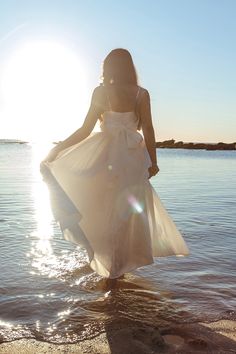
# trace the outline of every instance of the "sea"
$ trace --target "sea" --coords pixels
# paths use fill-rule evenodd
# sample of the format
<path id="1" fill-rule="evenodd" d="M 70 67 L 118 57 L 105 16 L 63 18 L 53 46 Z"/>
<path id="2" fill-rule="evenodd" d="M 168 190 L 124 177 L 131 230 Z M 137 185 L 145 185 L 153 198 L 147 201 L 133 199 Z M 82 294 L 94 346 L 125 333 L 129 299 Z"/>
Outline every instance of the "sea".
<path id="1" fill-rule="evenodd" d="M 109 329 L 123 328 L 139 323 L 160 327 L 173 323 L 211 322 L 221 319 L 236 319 L 236 151 L 217 151 L 170 149 L 157 149 L 157 157 L 160 170 L 159 174 L 151 179 L 151 183 L 188 244 L 190 255 L 186 257 L 176 257 L 156 258 L 154 264 L 139 269 L 114 282 L 107 281 L 92 271 L 88 265 L 85 251 L 78 246 L 64 240 L 59 227 L 52 218 L 47 188 L 42 180 L 39 170 L 39 163 L 49 147 L 36 144 L 0 143 L 0 343 L 21 338 L 31 338 L 56 343 L 72 343 L 91 338 Z"/>

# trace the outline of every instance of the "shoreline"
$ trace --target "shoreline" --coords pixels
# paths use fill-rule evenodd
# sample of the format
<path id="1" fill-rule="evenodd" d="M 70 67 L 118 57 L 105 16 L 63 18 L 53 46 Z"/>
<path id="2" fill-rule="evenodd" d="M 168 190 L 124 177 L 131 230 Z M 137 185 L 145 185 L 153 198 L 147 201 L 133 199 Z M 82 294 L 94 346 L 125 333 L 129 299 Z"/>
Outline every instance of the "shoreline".
<path id="1" fill-rule="evenodd" d="M 160 142 L 156 142 L 156 148 L 178 149 L 190 149 L 192 150 L 197 149 L 214 151 L 217 150 L 236 150 L 236 142 L 228 143 L 219 142 L 217 143 L 198 143 L 190 142 L 176 141 L 173 139 L 169 139 L 171 140 L 167 140 Z"/>
<path id="2" fill-rule="evenodd" d="M 236 150 L 236 142 L 228 143 L 221 142 L 215 143 L 204 143 L 190 142 L 176 141 L 175 139 L 172 139 L 168 140 L 160 141 L 156 142 L 156 148 L 175 149 L 185 149 L 196 150 L 196 149 L 212 151 L 221 150 L 227 150 L 232 151 Z M 0 144 L 28 144 L 31 142 L 27 141 L 23 141 L 15 139 L 0 139 Z M 55 145 L 59 143 L 54 141 L 50 143 L 54 145 Z"/>
<path id="3" fill-rule="evenodd" d="M 212 353 L 216 354 L 229 353 L 235 353 L 236 343 L 236 321 L 230 320 L 221 320 L 208 323 L 199 322 L 191 324 L 170 324 L 163 328 L 158 329 L 154 327 L 142 325 L 137 323 L 129 327 L 117 329 L 108 329 L 103 333 L 91 339 L 72 344 L 58 344 L 43 342 L 33 339 L 21 339 L 10 342 L 5 342 L 0 345 L 0 354 L 31 354 L 50 353 L 54 354 L 58 353 L 97 354 L 135 354 L 175 353 L 187 354 L 194 353 Z"/>

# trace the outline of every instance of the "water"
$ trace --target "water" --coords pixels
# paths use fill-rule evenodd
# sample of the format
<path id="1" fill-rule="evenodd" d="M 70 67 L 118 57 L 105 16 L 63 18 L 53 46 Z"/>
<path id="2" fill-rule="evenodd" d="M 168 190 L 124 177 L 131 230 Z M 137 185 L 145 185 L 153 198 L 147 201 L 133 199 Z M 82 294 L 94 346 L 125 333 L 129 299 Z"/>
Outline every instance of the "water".
<path id="1" fill-rule="evenodd" d="M 140 322 L 158 326 L 174 322 L 209 321 L 219 319 L 236 319 L 236 262 L 235 258 L 236 234 L 236 153 L 232 151 L 172 150 L 158 150 L 158 159 L 161 172 L 152 182 L 161 199 L 187 241 L 191 255 L 185 258 L 170 257 L 156 260 L 155 264 L 145 267 L 127 275 L 115 284 L 108 283 L 89 269 L 84 251 L 64 240 L 57 225 L 53 222 L 48 201 L 47 190 L 41 179 L 38 169 L 38 162 L 42 153 L 37 145 L 0 144 L 0 260 L 1 264 L 0 281 L 0 342 L 25 337 L 60 343 L 65 342 L 70 343 L 94 336 L 108 329 L 128 327 L 135 323 Z"/>

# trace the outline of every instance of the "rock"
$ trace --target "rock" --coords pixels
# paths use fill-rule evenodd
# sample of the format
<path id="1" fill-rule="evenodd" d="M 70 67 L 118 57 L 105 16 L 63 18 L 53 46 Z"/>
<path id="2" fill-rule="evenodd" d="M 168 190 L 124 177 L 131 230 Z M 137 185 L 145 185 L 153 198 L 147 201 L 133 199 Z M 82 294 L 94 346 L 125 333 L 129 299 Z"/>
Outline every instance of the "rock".
<path id="1" fill-rule="evenodd" d="M 184 149 L 193 149 L 194 147 L 194 143 L 184 143 L 183 146 Z"/>
<path id="2" fill-rule="evenodd" d="M 175 140 L 173 139 L 169 139 L 171 140 L 165 140 L 163 143 L 163 145 L 171 145 L 175 143 Z"/>
<path id="3" fill-rule="evenodd" d="M 174 144 L 175 148 L 183 148 L 184 143 L 182 142 L 184 141 L 179 141 Z"/>
<path id="4" fill-rule="evenodd" d="M 195 349 L 199 350 L 204 349 L 208 347 L 208 343 L 203 339 L 199 338 L 196 338 L 188 340 L 188 344 L 194 347 Z"/>
<path id="5" fill-rule="evenodd" d="M 193 147 L 195 149 L 205 149 L 206 148 L 206 144 L 202 143 L 195 143 Z"/>

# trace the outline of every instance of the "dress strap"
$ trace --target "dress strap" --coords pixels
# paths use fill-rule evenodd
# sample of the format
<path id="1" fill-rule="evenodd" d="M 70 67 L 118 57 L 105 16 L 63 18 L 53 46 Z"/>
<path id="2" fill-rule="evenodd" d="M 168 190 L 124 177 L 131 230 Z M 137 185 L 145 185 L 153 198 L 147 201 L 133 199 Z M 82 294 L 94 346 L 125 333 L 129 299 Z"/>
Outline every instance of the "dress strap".
<path id="1" fill-rule="evenodd" d="M 140 85 L 139 87 L 136 95 L 135 101 L 135 105 L 134 110 L 138 119 L 138 124 L 137 126 L 139 130 L 141 127 L 141 120 L 137 107 L 138 109 L 138 103 L 140 99 L 141 98 L 139 97 L 143 95 L 140 95 L 141 87 L 140 89 Z"/>
<path id="2" fill-rule="evenodd" d="M 140 86 L 137 91 L 137 93 L 135 99 L 135 110 L 138 102 L 140 90 Z"/>
<path id="3" fill-rule="evenodd" d="M 139 85 L 137 92 L 135 100 L 135 104 L 138 100 L 138 99 L 140 91 L 140 87 Z"/>

